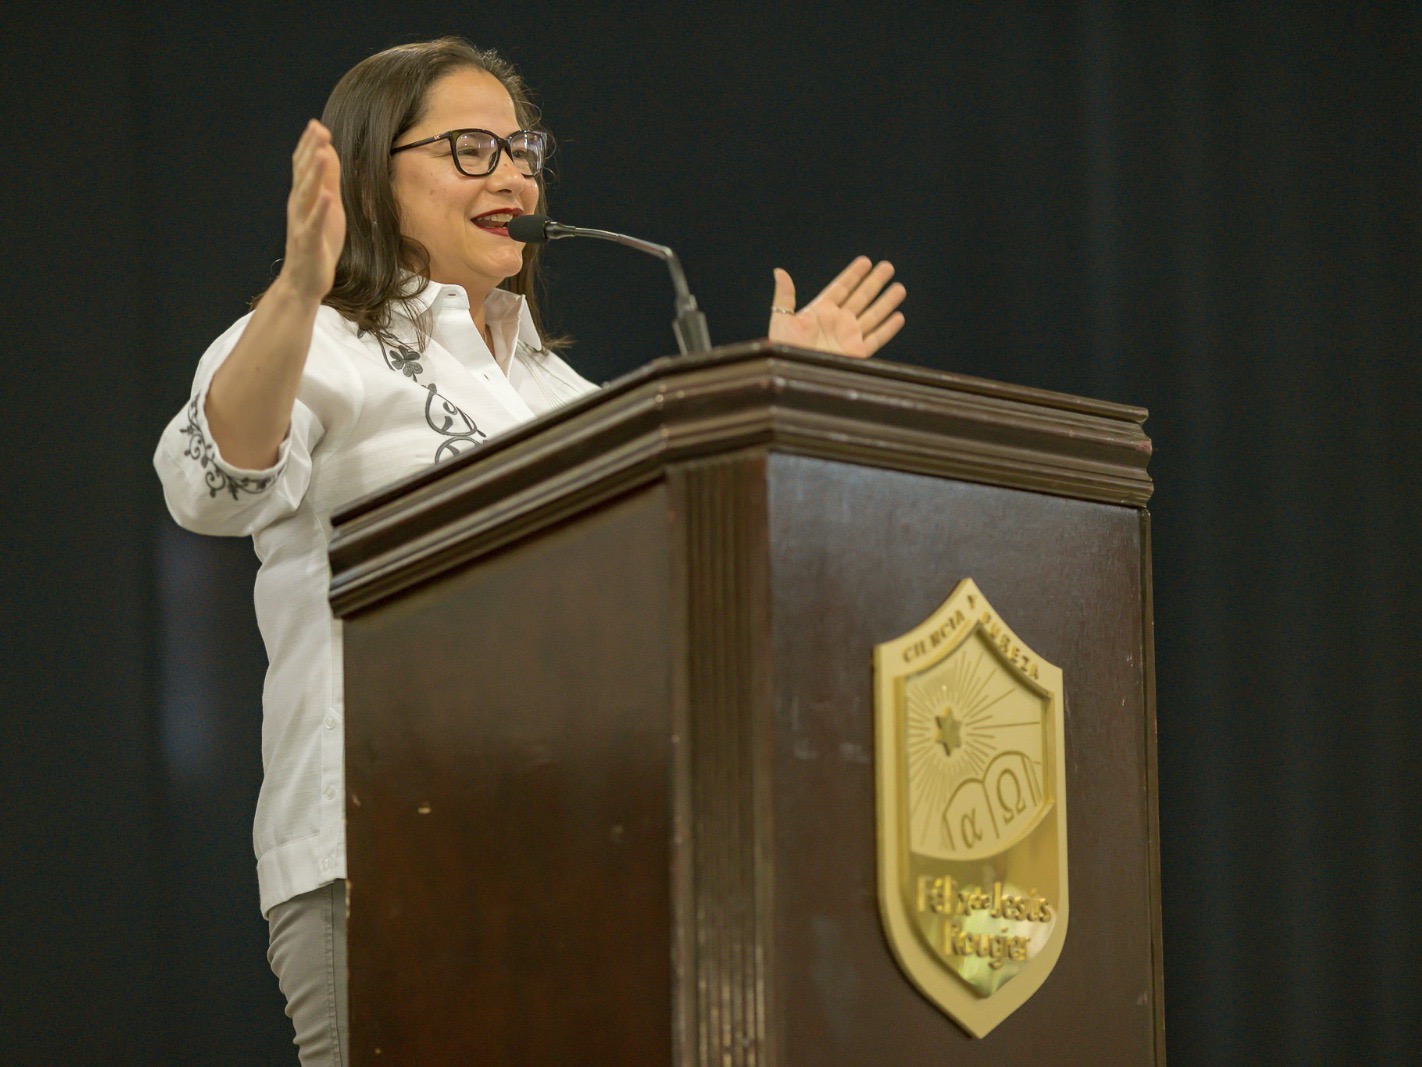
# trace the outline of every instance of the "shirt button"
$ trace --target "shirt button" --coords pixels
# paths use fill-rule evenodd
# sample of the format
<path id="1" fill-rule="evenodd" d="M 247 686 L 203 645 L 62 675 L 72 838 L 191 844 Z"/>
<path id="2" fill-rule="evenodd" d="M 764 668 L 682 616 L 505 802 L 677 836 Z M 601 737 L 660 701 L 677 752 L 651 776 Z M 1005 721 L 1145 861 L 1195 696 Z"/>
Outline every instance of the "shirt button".
<path id="1" fill-rule="evenodd" d="M 334 716 L 327 716 L 324 721 L 324 725 L 327 730 L 335 729 L 336 723 Z"/>
<path id="2" fill-rule="evenodd" d="M 323 871 L 331 868 L 331 859 L 327 857 L 320 860 L 320 867 Z"/>
<path id="3" fill-rule="evenodd" d="M 327 799 L 334 799 L 337 795 L 335 787 L 329 786 L 325 788 L 324 794 Z"/>

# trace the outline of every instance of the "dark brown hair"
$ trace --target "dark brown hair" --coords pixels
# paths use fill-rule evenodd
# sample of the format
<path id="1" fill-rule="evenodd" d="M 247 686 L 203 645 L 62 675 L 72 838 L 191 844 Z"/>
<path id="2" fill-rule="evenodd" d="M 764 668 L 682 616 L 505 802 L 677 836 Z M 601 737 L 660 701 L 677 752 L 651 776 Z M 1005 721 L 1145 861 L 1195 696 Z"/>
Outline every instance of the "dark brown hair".
<path id="1" fill-rule="evenodd" d="M 460 37 L 447 37 L 393 47 L 366 58 L 345 74 L 332 91 L 322 116 L 340 160 L 342 197 L 347 219 L 346 241 L 336 268 L 333 287 L 323 301 L 362 329 L 388 339 L 394 306 L 418 294 L 429 280 L 429 254 L 421 244 L 401 234 L 398 206 L 392 190 L 390 149 L 399 137 L 421 120 L 432 85 L 446 75 L 465 69 L 479 69 L 498 79 L 510 95 L 520 128 L 539 129 L 540 116 L 526 86 L 510 62 L 494 51 L 479 49 Z M 543 333 L 535 291 L 539 278 L 540 245 L 525 246 L 522 270 L 500 286 L 525 297 L 541 337 Z M 416 343 L 422 349 L 429 333 L 428 316 L 413 316 L 419 336 Z M 540 174 L 538 212 L 546 213 L 545 188 Z"/>

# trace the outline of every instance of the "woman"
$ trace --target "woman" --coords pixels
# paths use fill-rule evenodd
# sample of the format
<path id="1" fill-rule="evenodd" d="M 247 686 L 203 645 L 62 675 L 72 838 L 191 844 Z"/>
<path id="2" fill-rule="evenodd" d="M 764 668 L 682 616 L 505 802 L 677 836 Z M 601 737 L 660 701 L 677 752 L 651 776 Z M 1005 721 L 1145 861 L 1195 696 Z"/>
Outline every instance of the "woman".
<path id="1" fill-rule="evenodd" d="M 533 295 L 538 249 L 513 242 L 505 228 L 510 217 L 544 209 L 542 166 L 548 145 L 521 80 L 504 59 L 448 38 L 389 49 L 358 64 L 336 85 L 320 123 L 311 121 L 295 149 L 283 269 L 253 308 L 212 345 L 199 364 L 190 400 L 165 430 L 154 460 L 176 521 L 195 532 L 252 536 L 262 562 L 256 584 L 256 610 L 270 662 L 264 693 L 264 778 L 254 826 L 261 904 L 272 930 L 269 957 L 287 1001 L 303 1063 L 341 1062 L 345 1029 L 344 853 L 341 630 L 326 601 L 331 510 L 595 388 L 543 343 Z M 869 356 L 901 328 L 902 285 L 888 285 L 893 268 L 858 258 L 807 308 L 796 312 L 792 279 L 777 269 L 768 336 L 774 341 L 857 356 Z"/>

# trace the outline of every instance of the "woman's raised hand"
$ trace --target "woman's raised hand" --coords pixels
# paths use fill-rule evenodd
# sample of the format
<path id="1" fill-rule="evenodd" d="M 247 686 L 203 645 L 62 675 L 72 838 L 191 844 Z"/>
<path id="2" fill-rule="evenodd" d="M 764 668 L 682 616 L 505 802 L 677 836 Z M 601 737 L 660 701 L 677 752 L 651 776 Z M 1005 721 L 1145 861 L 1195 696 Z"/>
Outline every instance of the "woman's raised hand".
<path id="1" fill-rule="evenodd" d="M 212 437 L 225 460 L 241 468 L 261 470 L 275 463 L 290 422 L 321 301 L 333 286 L 335 269 L 345 240 L 346 220 L 340 193 L 340 165 L 328 129 L 312 119 L 293 152 L 293 183 L 287 206 L 286 251 L 279 276 L 260 299 L 235 346 L 214 373 L 207 394 L 205 410 Z"/>
<path id="2" fill-rule="evenodd" d="M 285 256 L 280 278 L 293 293 L 318 303 L 332 288 L 335 270 L 345 240 L 346 220 L 340 192 L 340 164 L 328 129 L 315 119 L 308 123 L 293 154 L 293 182 L 287 205 L 287 232 Z"/>
<path id="3" fill-rule="evenodd" d="M 907 294 L 904 286 L 896 282 L 886 288 L 895 270 L 886 260 L 874 265 L 866 256 L 857 258 L 813 300 L 802 309 L 796 310 L 794 283 L 787 272 L 777 267 L 774 272 L 775 283 L 768 337 L 770 341 L 860 358 L 871 356 L 901 329 L 905 321 L 903 314 L 896 310 Z"/>

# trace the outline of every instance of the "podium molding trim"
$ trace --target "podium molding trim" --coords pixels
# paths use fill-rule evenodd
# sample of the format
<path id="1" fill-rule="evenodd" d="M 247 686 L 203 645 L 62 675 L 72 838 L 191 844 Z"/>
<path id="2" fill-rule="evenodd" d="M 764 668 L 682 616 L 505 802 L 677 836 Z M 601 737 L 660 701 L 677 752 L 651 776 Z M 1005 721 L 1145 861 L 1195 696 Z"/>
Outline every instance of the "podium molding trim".
<path id="1" fill-rule="evenodd" d="M 597 392 L 334 512 L 331 602 L 338 616 L 349 615 L 659 478 L 672 464 L 739 449 L 760 449 L 1132 507 L 1145 506 L 1153 488 L 1146 470 L 1151 454 L 1143 409 L 887 362 L 854 360 L 755 341 L 692 357 L 660 359 Z M 544 432 L 561 423 L 557 436 Z"/>

